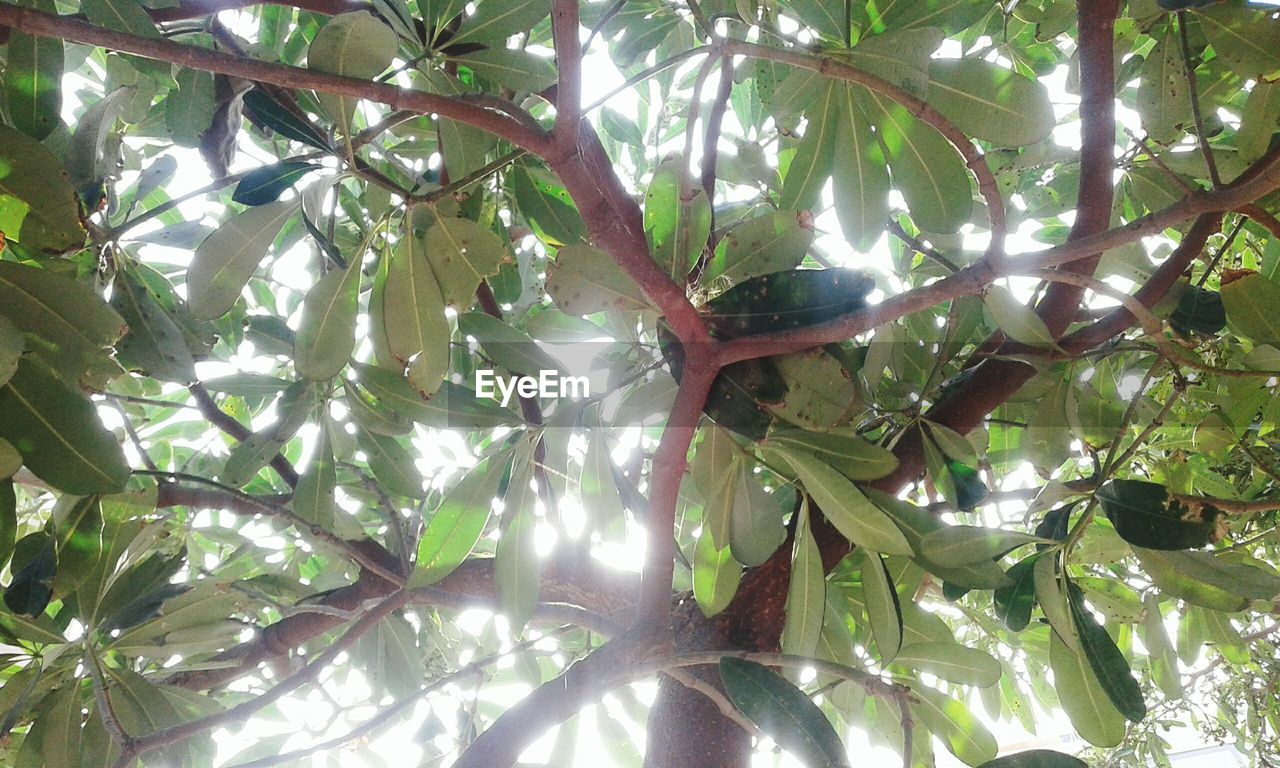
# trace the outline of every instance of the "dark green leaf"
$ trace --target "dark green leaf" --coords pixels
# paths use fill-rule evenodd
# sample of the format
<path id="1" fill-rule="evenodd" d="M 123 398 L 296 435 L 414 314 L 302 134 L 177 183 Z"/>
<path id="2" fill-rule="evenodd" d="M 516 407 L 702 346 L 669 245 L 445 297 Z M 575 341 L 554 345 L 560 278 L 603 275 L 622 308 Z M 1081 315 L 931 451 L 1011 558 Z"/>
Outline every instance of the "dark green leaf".
<path id="1" fill-rule="evenodd" d="M 771 331 L 787 330 L 817 324 L 864 307 L 867 295 L 874 289 L 874 281 L 866 272 L 844 269 L 825 269 L 776 272 L 745 280 L 706 304 L 708 322 L 716 336 L 729 339 Z"/>
<path id="2" fill-rule="evenodd" d="M 1157 550 L 1180 550 L 1201 548 L 1217 538 L 1216 524 L 1221 512 L 1210 505 L 1191 510 L 1183 502 L 1171 496 L 1163 485 L 1139 480 L 1112 480 L 1103 485 L 1096 493 L 1096 497 L 1121 538 L 1134 545 Z"/>
<path id="3" fill-rule="evenodd" d="M 244 95 L 245 110 L 250 119 L 283 137 L 306 144 L 324 151 L 330 150 L 329 144 L 323 133 L 303 117 L 283 107 L 264 91 L 254 88 Z"/>
<path id="4" fill-rule="evenodd" d="M 1213 335 L 1223 330 L 1226 324 L 1226 316 L 1222 296 L 1217 292 L 1194 286 L 1186 286 L 1180 296 L 1176 307 L 1169 319 L 1173 328 L 1183 335 L 1194 333 Z"/>
<path id="5" fill-rule="evenodd" d="M 9 119 L 15 127 L 37 140 L 43 140 L 60 125 L 61 89 L 64 57 L 63 42 L 56 37 L 34 36 L 13 31 L 8 42 L 4 91 Z M 47 12 L 55 12 L 54 3 L 48 0 L 29 4 Z"/>
<path id="6" fill-rule="evenodd" d="M 58 379 L 50 370 L 35 360 L 24 360 L 10 381 L 0 389 L 0 436 L 15 446 L 22 455 L 26 466 L 36 475 L 60 490 L 74 495 L 121 491 L 130 474 L 119 441 L 101 423 L 92 403 Z"/>
<path id="7" fill-rule="evenodd" d="M 978 768 L 1088 768 L 1087 764 L 1078 758 L 1050 750 L 1036 749 L 1005 756 L 983 764 Z"/>
<path id="8" fill-rule="evenodd" d="M 258 206 L 277 201 L 284 191 L 290 188 L 302 177 L 319 166 L 309 162 L 299 161 L 289 161 L 271 166 L 267 166 L 254 170 L 239 181 L 232 195 L 233 201 L 250 206 Z"/>
<path id="9" fill-rule="evenodd" d="M 849 764 L 844 747 L 834 729 L 820 709 L 801 691 L 784 678 L 758 663 L 726 656 L 720 659 L 720 675 L 727 695 L 734 706 L 784 749 L 791 753 L 809 768 L 840 768 Z"/>
<path id="10" fill-rule="evenodd" d="M 34 534 L 26 538 L 37 537 L 41 545 L 36 554 L 20 568 L 14 572 L 9 585 L 5 590 L 3 600 L 9 609 L 20 616 L 36 617 L 43 613 L 53 595 L 53 583 L 57 567 L 57 558 L 55 542 L 52 536 L 42 532 Z"/>
<path id="11" fill-rule="evenodd" d="M 1012 583 L 1008 586 L 996 589 L 993 594 L 995 613 L 1012 632 L 1020 632 L 1028 626 L 1035 601 L 1034 566 L 1043 553 L 1035 553 L 1018 562 L 1007 571 L 1006 575 Z"/>
<path id="12" fill-rule="evenodd" d="M 1139 722 L 1146 716 L 1147 710 L 1140 687 L 1133 675 L 1126 660 L 1108 633 L 1097 621 L 1085 605 L 1083 592 L 1068 580 L 1067 585 L 1068 603 L 1081 649 L 1099 683 L 1116 709 L 1131 722 Z"/>

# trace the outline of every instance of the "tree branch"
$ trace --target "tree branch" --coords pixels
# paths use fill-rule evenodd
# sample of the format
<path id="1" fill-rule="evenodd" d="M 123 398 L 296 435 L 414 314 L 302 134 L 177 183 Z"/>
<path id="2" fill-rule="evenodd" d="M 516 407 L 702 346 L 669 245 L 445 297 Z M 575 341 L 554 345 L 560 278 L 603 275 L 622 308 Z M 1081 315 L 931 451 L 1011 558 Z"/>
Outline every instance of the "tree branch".
<path id="1" fill-rule="evenodd" d="M 646 532 L 645 555 L 636 625 L 664 635 L 670 631 L 671 595 L 675 558 L 673 534 L 680 482 L 685 472 L 688 451 L 712 385 L 720 370 L 713 360 L 697 355 L 685 355 L 686 362 L 679 388 L 660 442 L 653 459 L 649 500 L 645 525 Z"/>
<path id="2" fill-rule="evenodd" d="M 201 414 L 209 422 L 225 433 L 238 441 L 243 441 L 253 434 L 250 430 L 229 414 L 221 410 L 202 382 L 195 382 L 188 387 Z M 278 453 L 269 460 L 269 464 L 290 488 L 296 488 L 299 478 L 297 471 L 283 454 Z"/>
<path id="3" fill-rule="evenodd" d="M 402 607 L 408 600 L 409 592 L 402 590 L 393 593 L 364 614 L 338 639 L 301 669 L 272 687 L 250 699 L 220 712 L 167 728 L 146 736 L 136 738 L 126 745 L 113 768 L 125 768 L 138 757 L 151 751 L 174 744 L 222 725 L 245 722 L 250 716 L 312 680 L 341 653 L 347 649 L 385 617 Z"/>
<path id="4" fill-rule="evenodd" d="M 556 89 L 556 117 L 553 129 L 553 137 L 557 147 L 563 149 L 571 148 L 577 145 L 579 128 L 582 119 L 581 102 L 581 73 L 582 53 L 579 32 L 579 0 L 555 0 L 552 10 L 552 26 L 556 64 L 559 73 Z"/>
<path id="5" fill-rule="evenodd" d="M 110 30 L 76 19 L 0 2 L 0 24 L 34 35 L 55 37 L 72 42 L 102 47 L 200 70 L 229 75 L 290 88 L 301 88 L 384 104 L 396 109 L 409 109 L 422 114 L 436 114 L 494 134 L 521 148 L 540 153 L 549 146 L 546 135 L 510 115 L 464 100 L 285 65 L 252 60 L 217 51 Z"/>

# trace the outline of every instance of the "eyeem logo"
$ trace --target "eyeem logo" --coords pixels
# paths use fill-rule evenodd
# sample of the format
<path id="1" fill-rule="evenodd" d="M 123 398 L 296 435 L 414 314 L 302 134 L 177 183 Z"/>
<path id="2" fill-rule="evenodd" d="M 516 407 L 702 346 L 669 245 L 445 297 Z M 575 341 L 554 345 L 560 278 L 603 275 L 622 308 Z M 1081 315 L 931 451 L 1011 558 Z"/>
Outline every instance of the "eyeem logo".
<path id="1" fill-rule="evenodd" d="M 537 377 L 528 376 L 500 377 L 491 369 L 477 369 L 475 373 L 475 390 L 477 397 L 483 398 L 498 399 L 504 407 L 508 405 L 514 395 L 523 398 L 560 398 L 580 399 L 590 396 L 590 384 L 587 376 L 565 376 L 554 370 L 541 370 Z"/>

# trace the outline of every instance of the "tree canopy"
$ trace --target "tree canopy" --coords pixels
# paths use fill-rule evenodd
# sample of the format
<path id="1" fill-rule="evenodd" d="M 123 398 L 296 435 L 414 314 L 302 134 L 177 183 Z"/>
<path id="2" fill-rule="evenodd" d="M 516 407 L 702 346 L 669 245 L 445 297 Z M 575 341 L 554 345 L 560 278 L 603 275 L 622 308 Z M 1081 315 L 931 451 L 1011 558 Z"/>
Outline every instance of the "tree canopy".
<path id="1" fill-rule="evenodd" d="M 0 762 L 22 768 L 415 764 L 464 768 L 584 764 L 737 767 L 774 748 L 807 766 L 848 766 L 851 739 L 893 750 L 906 768 L 931 765 L 944 750 L 971 767 L 1070 768 L 1079 757 L 1042 749 L 1002 755 L 993 727 L 1029 731 L 1063 713 L 1097 765 L 1167 765 L 1171 725 L 1234 743 L 1259 767 L 1280 759 L 1280 520 L 1280 23 L 1273 5 L 1193 0 L 890 0 L 861 3 L 818 0 L 0 0 L 3 100 L 0 152 Z M 482 390 L 477 375 L 587 377 L 590 391 Z"/>

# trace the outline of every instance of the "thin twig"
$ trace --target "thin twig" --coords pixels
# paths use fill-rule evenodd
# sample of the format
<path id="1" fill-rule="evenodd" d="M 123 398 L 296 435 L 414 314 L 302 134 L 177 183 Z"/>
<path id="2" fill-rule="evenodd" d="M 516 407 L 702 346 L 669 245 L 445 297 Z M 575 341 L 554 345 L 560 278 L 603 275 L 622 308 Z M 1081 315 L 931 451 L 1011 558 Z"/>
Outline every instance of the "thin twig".
<path id="1" fill-rule="evenodd" d="M 1222 181 L 1205 129 L 1199 97 L 1192 51 L 1187 30 L 1187 17 L 1185 11 L 1179 10 L 1176 15 L 1189 98 L 1199 147 L 1206 163 L 1213 189 L 1222 188 Z"/>
<path id="2" fill-rule="evenodd" d="M 143 754 L 180 742 L 223 725 L 247 721 L 250 716 L 314 679 L 343 652 L 353 645 L 357 640 L 387 616 L 403 607 L 409 596 L 408 592 L 401 590 L 393 593 L 370 609 L 339 638 L 294 674 L 252 698 L 220 712 L 170 727 L 136 739 L 124 749 L 112 768 L 125 768 Z"/>

